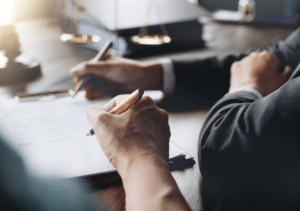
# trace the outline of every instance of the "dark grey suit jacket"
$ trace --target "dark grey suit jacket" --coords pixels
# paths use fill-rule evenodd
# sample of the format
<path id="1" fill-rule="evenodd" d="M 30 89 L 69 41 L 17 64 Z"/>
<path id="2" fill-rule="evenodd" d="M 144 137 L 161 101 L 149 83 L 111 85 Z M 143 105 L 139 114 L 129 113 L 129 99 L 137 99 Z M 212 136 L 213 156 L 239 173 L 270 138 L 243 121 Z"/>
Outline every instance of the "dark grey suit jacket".
<path id="1" fill-rule="evenodd" d="M 175 89 L 173 94 L 166 97 L 161 105 L 161 107 L 168 109 L 191 109 L 198 108 L 202 106 L 212 105 L 226 94 L 229 88 L 230 74 L 230 68 L 233 62 L 240 60 L 254 50 L 250 50 L 249 52 L 233 54 L 222 56 L 218 56 L 201 59 L 197 59 L 189 61 L 182 61 L 174 60 L 173 62 L 176 79 Z M 299 47 L 299 38 L 300 29 L 298 29 L 286 39 L 264 49 L 255 50 L 256 51 L 267 50 L 273 53 L 280 59 L 282 66 L 289 65 L 294 69 L 298 65 L 300 56 Z"/>
<path id="2" fill-rule="evenodd" d="M 223 196 L 223 210 L 280 210 L 300 209 L 300 76 L 300 64 L 300 29 L 298 29 L 284 41 L 279 42 L 267 48 L 280 59 L 282 66 L 289 65 L 295 69 L 293 79 L 290 80 L 278 90 L 263 98 L 259 99 L 251 93 L 242 91 L 227 95 L 217 102 L 210 111 L 202 129 L 199 140 L 199 162 L 201 173 L 208 186 L 201 191 L 208 204 L 216 201 L 217 197 Z M 220 97 L 229 89 L 229 68 L 232 62 L 242 58 L 245 54 L 227 57 L 221 63 L 216 60 L 217 66 L 210 58 L 212 73 L 205 73 L 210 79 L 202 82 L 213 90 L 209 94 Z M 194 73 L 194 78 L 201 78 L 199 73 Z M 221 89 L 212 89 L 219 84 Z M 212 79 L 217 77 L 216 82 Z"/>

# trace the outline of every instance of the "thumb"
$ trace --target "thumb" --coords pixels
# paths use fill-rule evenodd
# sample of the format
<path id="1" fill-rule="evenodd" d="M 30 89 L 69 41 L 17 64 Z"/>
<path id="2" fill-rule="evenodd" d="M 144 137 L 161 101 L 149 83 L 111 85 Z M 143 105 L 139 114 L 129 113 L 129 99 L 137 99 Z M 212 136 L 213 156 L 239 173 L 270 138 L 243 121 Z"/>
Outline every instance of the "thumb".
<path id="1" fill-rule="evenodd" d="M 110 100 L 107 104 L 103 106 L 103 109 L 108 112 L 110 111 L 116 106 L 122 102 L 127 98 L 128 98 L 129 94 L 122 94 L 124 95 L 119 95 Z"/>
<path id="2" fill-rule="evenodd" d="M 83 62 L 79 64 L 72 68 L 71 69 L 71 75 L 74 77 L 81 77 L 87 74 L 93 74 L 97 76 L 105 76 L 106 73 L 111 69 L 109 64 L 106 63 L 108 62 L 103 61 L 99 61 L 95 63 L 91 62 Z"/>
<path id="3" fill-rule="evenodd" d="M 92 107 L 91 105 L 87 111 L 86 115 L 89 122 L 92 126 L 94 128 L 99 125 L 103 122 L 103 120 L 107 119 L 106 117 L 110 114 L 102 108 L 96 105 L 92 105 Z"/>
<path id="4" fill-rule="evenodd" d="M 81 62 L 81 63 L 73 67 L 72 67 L 70 71 L 72 76 L 75 77 L 80 77 L 86 74 L 87 64 L 89 62 Z"/>
<path id="5" fill-rule="evenodd" d="M 293 72 L 293 68 L 289 66 L 285 66 L 285 67 L 282 73 L 282 76 L 286 83 L 287 80 L 288 81 Z"/>

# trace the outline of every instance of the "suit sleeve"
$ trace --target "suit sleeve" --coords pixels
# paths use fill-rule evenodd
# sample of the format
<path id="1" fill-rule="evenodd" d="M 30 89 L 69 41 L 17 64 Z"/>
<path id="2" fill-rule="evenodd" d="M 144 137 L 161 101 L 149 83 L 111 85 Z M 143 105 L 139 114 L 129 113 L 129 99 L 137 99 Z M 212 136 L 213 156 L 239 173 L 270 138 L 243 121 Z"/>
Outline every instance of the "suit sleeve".
<path id="1" fill-rule="evenodd" d="M 281 199 L 286 197 L 292 200 L 295 196 L 300 194 L 300 186 L 299 182 L 300 174 L 300 168 L 299 164 L 300 156 L 300 144 L 299 140 L 300 136 L 300 111 L 299 106 L 300 94 L 299 90 L 300 86 L 300 77 L 290 81 L 276 91 L 264 98 L 258 99 L 250 93 L 246 92 L 239 92 L 231 94 L 218 101 L 209 113 L 201 132 L 199 140 L 199 153 L 198 155 L 200 168 L 203 178 L 212 181 L 220 187 L 223 192 L 233 192 L 237 189 L 246 181 L 247 181 L 281 197 Z"/>
<path id="2" fill-rule="evenodd" d="M 202 59 L 197 59 L 189 61 L 182 61 L 174 60 L 173 63 L 176 80 L 174 93 L 167 97 L 164 102 L 163 107 L 168 109 L 168 105 L 172 105 L 172 108 L 178 107 L 178 109 L 182 108 L 198 108 L 204 106 L 210 106 L 222 97 L 229 90 L 230 74 L 230 68 L 233 63 L 240 60 L 255 50 L 248 50 L 248 52 L 224 55 L 226 56 L 215 56 Z M 267 50 L 276 55 L 281 62 L 282 66 L 289 65 L 293 68 L 295 68 L 299 62 L 300 54 L 300 28 L 294 32 L 285 40 L 276 43 L 263 49 L 256 50 L 257 51 Z"/>

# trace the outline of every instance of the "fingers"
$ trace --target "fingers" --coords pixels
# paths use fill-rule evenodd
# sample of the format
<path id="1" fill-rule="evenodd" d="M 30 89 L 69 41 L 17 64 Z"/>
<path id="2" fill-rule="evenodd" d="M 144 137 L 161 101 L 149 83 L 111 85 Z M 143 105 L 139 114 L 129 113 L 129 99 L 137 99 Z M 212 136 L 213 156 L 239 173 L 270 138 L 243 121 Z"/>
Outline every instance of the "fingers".
<path id="1" fill-rule="evenodd" d="M 111 110 L 115 107 L 121 103 L 131 95 L 128 94 L 122 94 L 124 95 L 119 95 L 112 99 L 105 105 L 103 107 L 104 110 L 109 112 Z M 155 105 L 153 99 L 147 96 L 145 96 L 140 99 L 138 103 L 134 104 L 135 105 L 131 108 L 140 109 L 142 107 L 151 105 Z"/>
<path id="2" fill-rule="evenodd" d="M 95 105 L 91 105 L 93 106 L 90 106 L 86 114 L 87 118 L 89 122 L 93 127 L 94 129 L 98 124 L 99 126 L 99 119 L 102 119 L 100 118 L 108 113 L 104 110 L 105 109 L 98 107 L 100 106 Z"/>
<path id="3" fill-rule="evenodd" d="M 129 95 L 129 94 L 124 95 L 126 94 L 122 95 L 119 95 L 110 100 L 107 104 L 103 106 L 103 109 L 108 112 L 110 111 L 116 106 L 125 100 Z"/>
<path id="4" fill-rule="evenodd" d="M 77 77 L 74 77 L 74 82 L 76 85 L 80 82 L 81 78 Z"/>
<path id="5" fill-rule="evenodd" d="M 102 107 L 102 108 L 96 105 L 91 106 L 88 110 L 87 113 L 87 118 L 90 123 L 93 127 L 93 128 L 97 126 L 101 122 L 105 122 L 105 118 L 107 114 L 109 114 L 109 111 L 113 109 L 115 106 L 119 104 L 126 99 L 129 95 L 119 95 L 114 98 L 110 100 L 107 104 Z M 105 117 L 103 117 L 104 115 Z"/>
<path id="6" fill-rule="evenodd" d="M 80 77 L 84 75 L 83 73 L 85 70 L 85 68 L 88 62 L 83 62 L 79 64 L 73 67 L 72 67 L 70 71 L 72 76 L 75 77 Z"/>
<path id="7" fill-rule="evenodd" d="M 293 72 L 293 68 L 289 66 L 285 66 L 285 67 L 282 73 L 282 76 L 285 82 L 288 81 L 291 76 Z"/>
<path id="8" fill-rule="evenodd" d="M 106 92 L 104 89 L 97 90 L 94 90 L 90 91 L 85 88 L 86 92 L 85 98 L 89 100 L 99 99 L 100 98 L 108 94 Z"/>
<path id="9" fill-rule="evenodd" d="M 72 76 L 74 77 L 78 77 L 80 78 L 84 76 L 84 75 L 91 74 L 104 77 L 109 70 L 110 72 L 111 66 L 108 62 L 104 61 L 99 61 L 95 63 L 87 62 L 83 62 L 73 67 L 70 71 Z"/>
<path id="10" fill-rule="evenodd" d="M 152 98 L 148 96 L 143 96 L 140 100 L 138 104 L 139 107 L 150 105 L 155 105 L 155 104 Z"/>

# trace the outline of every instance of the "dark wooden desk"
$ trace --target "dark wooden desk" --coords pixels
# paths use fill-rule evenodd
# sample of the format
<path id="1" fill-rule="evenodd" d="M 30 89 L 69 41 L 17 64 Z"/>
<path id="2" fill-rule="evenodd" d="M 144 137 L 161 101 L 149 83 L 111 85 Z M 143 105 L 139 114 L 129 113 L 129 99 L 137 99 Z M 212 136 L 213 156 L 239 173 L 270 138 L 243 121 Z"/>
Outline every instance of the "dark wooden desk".
<path id="1" fill-rule="evenodd" d="M 59 27 L 58 20 L 43 19 L 24 22 L 16 25 L 22 46 L 23 52 L 36 58 L 41 62 L 42 68 L 42 76 L 35 81 L 25 84 L 20 84 L 12 86 L 0 87 L 0 98 L 6 98 L 13 97 L 16 92 L 22 91 L 33 92 L 54 90 L 61 89 L 74 89 L 73 79 L 69 73 L 71 67 L 83 61 L 88 60 L 94 57 L 96 53 L 74 46 L 60 42 L 59 37 L 61 32 Z M 229 26 L 211 23 L 204 26 L 204 32 L 203 37 L 206 41 L 207 48 L 165 55 L 173 59 L 180 59 L 201 58 L 216 54 L 223 54 L 227 52 L 233 52 L 244 51 L 252 48 L 260 48 L 273 43 L 278 40 L 283 39 L 291 33 L 294 29 L 268 28 L 264 28 L 233 25 Z M 197 159 L 197 146 L 198 136 L 203 122 L 209 109 L 200 109 L 192 112 L 186 112 L 170 113 L 170 119 L 169 121 L 172 135 L 171 139 L 186 151 Z M 200 210 L 202 205 L 199 190 L 199 181 L 201 177 L 197 163 L 194 168 L 188 169 L 182 172 L 174 172 L 172 173 L 179 187 L 192 210 Z M 102 200 L 105 206 L 110 210 L 125 210 L 125 203 L 124 205 L 125 194 L 121 182 L 117 182 L 103 186 L 96 186 L 94 192 L 95 196 Z M 153 56 L 145 59 L 155 59 L 159 56 Z"/>

